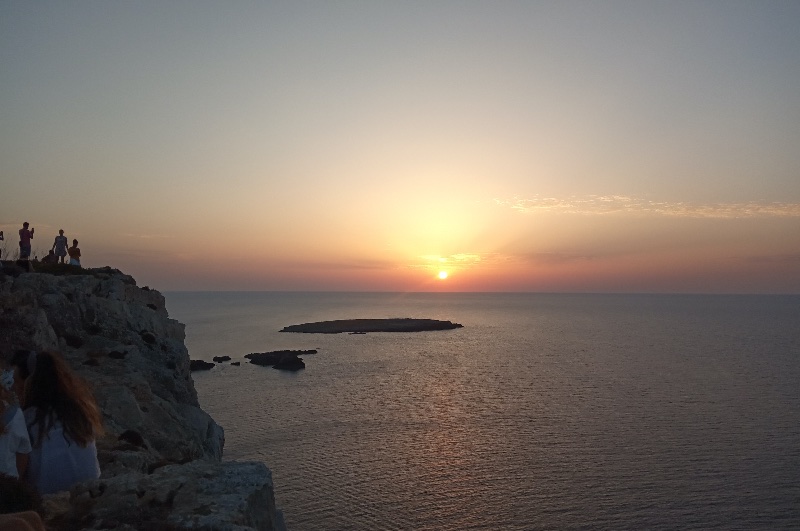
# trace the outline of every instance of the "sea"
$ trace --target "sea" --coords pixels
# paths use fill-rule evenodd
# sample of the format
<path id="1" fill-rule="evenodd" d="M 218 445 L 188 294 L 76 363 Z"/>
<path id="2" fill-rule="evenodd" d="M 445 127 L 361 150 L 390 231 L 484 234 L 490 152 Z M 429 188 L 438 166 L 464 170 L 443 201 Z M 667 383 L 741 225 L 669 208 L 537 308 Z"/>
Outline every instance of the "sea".
<path id="1" fill-rule="evenodd" d="M 169 316 L 186 324 L 186 343 L 192 360 L 227 355 L 242 365 L 219 364 L 210 371 L 192 373 L 201 406 L 225 429 L 225 460 L 257 460 L 272 470 L 276 501 L 290 530 L 341 530 L 800 529 L 800 295 L 783 296 L 485 293 L 167 292 Z M 417 333 L 305 334 L 279 332 L 286 325 L 335 319 L 399 317 L 428 318 L 460 322 L 462 329 Z M 249 364 L 244 354 L 286 349 L 318 351 L 303 357 L 307 368 L 293 373 Z"/>

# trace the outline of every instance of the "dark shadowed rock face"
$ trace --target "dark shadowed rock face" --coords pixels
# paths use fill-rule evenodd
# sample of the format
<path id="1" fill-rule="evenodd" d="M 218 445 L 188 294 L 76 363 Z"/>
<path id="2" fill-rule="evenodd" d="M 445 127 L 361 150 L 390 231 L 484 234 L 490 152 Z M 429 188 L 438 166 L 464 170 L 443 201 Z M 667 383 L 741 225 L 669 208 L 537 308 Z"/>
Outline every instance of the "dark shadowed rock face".
<path id="1" fill-rule="evenodd" d="M 285 327 L 280 332 L 313 333 L 325 333 L 329 334 L 338 333 L 401 332 L 414 332 L 448 330 L 464 327 L 461 324 L 431 319 L 395 318 L 391 319 L 355 319 L 326 321 L 293 325 Z"/>
<path id="2" fill-rule="evenodd" d="M 184 343 L 184 325 L 168 317 L 164 297 L 156 290 L 137 287 L 133 278 L 111 268 L 91 269 L 55 267 L 52 274 L 37 269 L 33 272 L 0 273 L 0 355 L 7 356 L 15 350 L 59 350 L 73 370 L 89 383 L 103 414 L 106 434 L 96 440 L 102 476 L 91 488 L 84 483 L 73 488 L 71 501 L 55 520 L 68 512 L 71 518 L 79 518 L 82 523 L 77 529 L 115 528 L 115 522 L 125 529 L 154 529 L 149 524 L 162 521 L 177 529 L 194 529 L 209 525 L 208 529 L 282 529 L 278 512 L 273 509 L 271 482 L 262 464 L 238 469 L 234 463 L 220 463 L 225 436 L 222 428 L 200 408 L 191 374 L 189 356 Z M 129 522 L 129 518 L 146 512 L 157 506 L 155 519 L 138 526 Z M 227 489 L 228 502 L 212 504 L 212 499 L 220 497 L 215 482 Z M 206 505 L 212 507 L 217 524 L 202 514 Z M 203 496 L 208 493 L 205 505 L 193 505 L 190 498 Z M 186 503 L 176 504 L 177 497 L 186 496 Z"/>

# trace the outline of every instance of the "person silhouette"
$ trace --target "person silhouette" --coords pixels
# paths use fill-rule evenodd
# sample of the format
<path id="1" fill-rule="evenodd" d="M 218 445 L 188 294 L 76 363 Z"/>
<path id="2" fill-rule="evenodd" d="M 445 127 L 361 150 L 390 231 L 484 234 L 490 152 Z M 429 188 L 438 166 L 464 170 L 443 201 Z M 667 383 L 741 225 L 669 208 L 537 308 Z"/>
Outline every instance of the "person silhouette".
<path id="1" fill-rule="evenodd" d="M 23 223 L 23 228 L 19 230 L 20 242 L 19 241 L 20 251 L 20 260 L 29 260 L 30 255 L 31 251 L 31 241 L 34 236 L 34 228 L 28 229 L 29 225 L 27 221 Z"/>
<path id="2" fill-rule="evenodd" d="M 79 250 L 78 246 L 78 240 L 73 238 L 73 244 L 67 251 L 70 257 L 69 265 L 81 266 L 80 260 L 81 254 L 80 248 Z"/>
<path id="3" fill-rule="evenodd" d="M 100 478 L 100 471 L 95 440 L 104 433 L 102 422 L 102 414 L 87 382 L 73 372 L 61 354 L 47 351 L 33 354 L 26 363 L 34 366 L 26 382 L 22 402 L 32 449 L 30 453 L 27 467 L 23 478 L 41 494 L 48 494 L 69 489 L 75 484 L 84 480 Z"/>
<path id="4" fill-rule="evenodd" d="M 51 251 L 55 251 L 55 255 L 58 259 L 60 263 L 64 263 L 67 252 L 68 240 L 64 233 L 63 229 L 59 229 L 59 235 L 55 237 L 55 239 Z"/>

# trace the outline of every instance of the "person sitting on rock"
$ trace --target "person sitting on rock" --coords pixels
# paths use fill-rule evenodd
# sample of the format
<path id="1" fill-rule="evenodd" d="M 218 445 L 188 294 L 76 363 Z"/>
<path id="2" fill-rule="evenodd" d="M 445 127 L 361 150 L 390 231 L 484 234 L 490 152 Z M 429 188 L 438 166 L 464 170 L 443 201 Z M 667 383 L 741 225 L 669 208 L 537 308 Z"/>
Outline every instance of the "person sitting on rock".
<path id="1" fill-rule="evenodd" d="M 18 478 L 25 473 L 31 446 L 23 412 L 18 406 L 16 396 L 14 392 L 14 369 L 4 369 L 0 374 L 0 473 L 14 478 Z"/>
<path id="2" fill-rule="evenodd" d="M 56 255 L 52 249 L 48 252 L 48 255 L 42 258 L 41 261 L 42 264 L 54 264 L 58 263 L 58 259 Z"/>
<path id="3" fill-rule="evenodd" d="M 69 264 L 79 266 L 81 265 L 80 261 L 81 253 L 80 249 L 78 247 L 78 240 L 73 238 L 73 244 L 67 251 L 70 257 Z"/>
<path id="4" fill-rule="evenodd" d="M 53 352 L 30 353 L 28 365 L 33 367 L 25 384 L 24 411 L 32 446 L 25 480 L 43 494 L 67 490 L 79 482 L 100 477 L 95 438 L 103 433 L 101 412 L 87 383 L 72 371 L 60 354 Z"/>

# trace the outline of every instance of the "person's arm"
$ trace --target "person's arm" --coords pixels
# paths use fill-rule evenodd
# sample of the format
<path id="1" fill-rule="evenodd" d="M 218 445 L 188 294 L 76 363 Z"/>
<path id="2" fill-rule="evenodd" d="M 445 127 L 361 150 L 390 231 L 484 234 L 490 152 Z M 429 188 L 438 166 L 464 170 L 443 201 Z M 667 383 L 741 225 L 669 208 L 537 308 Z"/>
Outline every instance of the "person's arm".
<path id="1" fill-rule="evenodd" d="M 16 460 L 17 470 L 20 478 L 23 478 L 27 469 L 28 464 L 29 460 L 29 454 L 25 453 L 16 453 Z"/>

